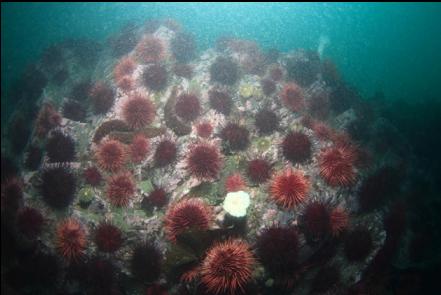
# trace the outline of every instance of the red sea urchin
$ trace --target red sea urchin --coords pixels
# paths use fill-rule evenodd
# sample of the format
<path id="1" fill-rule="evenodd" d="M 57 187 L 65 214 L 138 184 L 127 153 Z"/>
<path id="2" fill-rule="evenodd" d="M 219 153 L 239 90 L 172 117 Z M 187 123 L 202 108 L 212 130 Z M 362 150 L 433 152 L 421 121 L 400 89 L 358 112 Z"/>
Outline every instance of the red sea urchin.
<path id="1" fill-rule="evenodd" d="M 133 139 L 131 144 L 130 146 L 130 150 L 131 158 L 134 163 L 141 163 L 147 156 L 150 150 L 150 144 L 148 139 L 145 135 L 141 134 L 137 134 Z"/>
<path id="2" fill-rule="evenodd" d="M 150 99 L 146 96 L 139 93 L 134 93 L 123 103 L 122 110 L 122 116 L 124 120 L 130 127 L 134 129 L 138 129 L 152 123 L 154 119 L 156 114 L 156 110 L 154 105 Z"/>
<path id="3" fill-rule="evenodd" d="M 349 223 L 349 217 L 348 213 L 342 208 L 339 207 L 332 209 L 330 215 L 331 228 L 331 232 L 333 236 L 339 236 L 347 227 Z"/>
<path id="4" fill-rule="evenodd" d="M 106 222 L 101 222 L 98 226 L 95 231 L 95 242 L 99 251 L 103 252 L 110 253 L 117 251 L 122 246 L 123 240 L 122 234 L 120 229 L 114 225 L 110 223 Z"/>
<path id="5" fill-rule="evenodd" d="M 211 123 L 209 122 L 201 122 L 196 125 L 196 129 L 198 136 L 202 137 L 203 138 L 209 138 L 211 135 L 213 131 L 213 127 Z"/>
<path id="6" fill-rule="evenodd" d="M 319 156 L 320 176 L 325 180 L 327 184 L 334 187 L 339 186 L 350 186 L 355 182 L 356 178 L 356 172 L 354 168 L 354 163 L 357 158 L 353 148 L 346 145 L 342 145 L 334 147 L 328 148 L 322 151 Z"/>
<path id="7" fill-rule="evenodd" d="M 44 138 L 51 129 L 56 127 L 60 125 L 62 118 L 60 114 L 59 114 L 51 103 L 44 103 L 40 109 L 35 122 L 35 131 L 36 135 L 40 138 Z"/>
<path id="8" fill-rule="evenodd" d="M 163 207 L 167 204 L 168 200 L 168 195 L 165 189 L 161 187 L 155 187 L 143 201 L 142 207 L 147 208 L 150 206 L 154 206 L 158 208 L 162 208 Z"/>
<path id="9" fill-rule="evenodd" d="M 101 143 L 98 147 L 95 153 L 95 156 L 97 160 L 98 165 L 103 169 L 107 171 L 111 171 L 113 172 L 117 171 L 123 167 L 125 163 L 126 159 L 126 147 L 120 142 L 116 140 L 110 139 Z"/>
<path id="10" fill-rule="evenodd" d="M 311 146 L 311 142 L 308 136 L 303 133 L 295 131 L 291 131 L 293 132 L 288 133 L 284 139 L 282 143 L 282 152 L 285 158 L 290 161 L 294 164 L 299 163 L 303 163 L 311 158 L 312 150 Z"/>
<path id="11" fill-rule="evenodd" d="M 132 77 L 128 76 L 125 76 L 117 82 L 117 86 L 125 93 L 129 93 L 135 86 L 135 81 Z"/>
<path id="12" fill-rule="evenodd" d="M 83 172 L 83 176 L 85 183 L 95 187 L 98 186 L 99 186 L 103 179 L 101 174 L 99 170 L 94 166 L 93 166 L 86 168 Z"/>
<path id="13" fill-rule="evenodd" d="M 165 55 L 165 47 L 161 39 L 155 37 L 151 35 L 147 35 L 138 44 L 135 49 L 135 53 L 138 60 L 143 63 L 153 63 L 158 62 L 164 59 Z"/>
<path id="14" fill-rule="evenodd" d="M 128 172 L 121 172 L 121 173 L 111 176 L 108 182 L 107 189 L 107 196 L 111 204 L 118 207 L 123 207 L 127 206 L 134 196 L 136 189 L 136 185 L 131 174 Z"/>
<path id="15" fill-rule="evenodd" d="M 191 147 L 186 161 L 187 165 L 187 169 L 190 174 L 200 180 L 211 180 L 217 178 L 221 167 L 221 158 L 219 150 L 213 145 L 206 143 L 201 143 Z"/>
<path id="16" fill-rule="evenodd" d="M 172 163 L 176 160 L 177 156 L 177 148 L 176 143 L 168 139 L 163 139 L 157 146 L 154 156 L 154 163 L 156 167 L 164 167 Z"/>
<path id="17" fill-rule="evenodd" d="M 244 291 L 246 284 L 251 281 L 253 268 L 255 260 L 248 244 L 242 240 L 236 239 L 233 239 L 213 245 L 208 251 L 201 267 L 201 281 L 210 294 L 237 294 Z"/>
<path id="18" fill-rule="evenodd" d="M 230 175 L 226 178 L 225 183 L 225 190 L 228 192 L 234 192 L 243 190 L 246 186 L 246 182 L 245 181 L 242 177 L 240 173 L 236 173 L 231 175 Z"/>
<path id="19" fill-rule="evenodd" d="M 177 236 L 190 229 L 207 230 L 212 222 L 212 214 L 211 210 L 202 199 L 196 198 L 185 198 L 170 206 L 165 215 L 165 229 L 168 239 L 174 242 L 176 241 Z"/>
<path id="20" fill-rule="evenodd" d="M 297 112 L 302 111 L 305 105 L 303 92 L 301 88 L 301 87 L 294 83 L 289 83 L 284 86 L 284 87 L 279 95 L 282 99 L 282 100 L 286 107 L 292 111 Z"/>
<path id="21" fill-rule="evenodd" d="M 115 81 L 119 84 L 120 81 L 124 78 L 128 76 L 133 75 L 132 74 L 136 68 L 136 64 L 134 60 L 132 58 L 128 57 L 123 57 L 118 63 L 115 67 L 114 70 L 114 77 Z"/>
<path id="22" fill-rule="evenodd" d="M 322 122 L 318 121 L 313 121 L 309 127 L 307 127 L 313 130 L 316 137 L 320 140 L 324 140 L 328 141 L 334 138 L 334 130 L 326 124 Z"/>
<path id="23" fill-rule="evenodd" d="M 309 191 L 309 181 L 300 170 L 287 169 L 274 177 L 270 185 L 270 195 L 273 200 L 279 205 L 287 209 L 294 208 L 305 200 Z"/>
<path id="24" fill-rule="evenodd" d="M 263 159 L 254 159 L 248 162 L 247 170 L 247 174 L 250 180 L 254 183 L 258 184 L 266 182 L 271 176 L 272 166 L 267 160 Z"/>
<path id="25" fill-rule="evenodd" d="M 56 246 L 61 255 L 69 261 L 76 260 L 83 255 L 86 248 L 87 240 L 86 236 L 86 232 L 80 222 L 73 218 L 69 218 L 58 225 L 56 232 Z"/>
<path id="26" fill-rule="evenodd" d="M 191 122 L 195 120 L 200 114 L 201 110 L 199 99 L 195 94 L 191 93 L 183 93 L 177 97 L 177 100 L 175 106 L 175 111 L 177 116 L 183 120 L 187 122 Z"/>

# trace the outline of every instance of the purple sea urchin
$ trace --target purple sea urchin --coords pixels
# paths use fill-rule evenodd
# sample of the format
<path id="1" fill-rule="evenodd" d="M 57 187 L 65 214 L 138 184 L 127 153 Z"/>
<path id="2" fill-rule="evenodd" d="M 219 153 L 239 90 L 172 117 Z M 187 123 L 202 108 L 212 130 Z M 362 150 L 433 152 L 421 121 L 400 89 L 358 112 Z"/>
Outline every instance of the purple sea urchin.
<path id="1" fill-rule="evenodd" d="M 163 167 L 168 165 L 172 163 L 176 160 L 177 156 L 177 148 L 176 144 L 172 141 L 168 139 L 164 139 L 157 145 L 156 150 L 154 156 L 154 162 L 157 167 Z"/>
<path id="2" fill-rule="evenodd" d="M 238 124 L 234 123 L 229 123 L 225 126 L 224 126 L 220 133 L 220 136 L 226 145 L 228 149 L 233 150 L 231 151 L 243 150 L 247 148 L 249 144 L 249 131 L 244 127 Z"/>
<path id="3" fill-rule="evenodd" d="M 294 164 L 298 163 L 302 163 L 306 161 L 311 158 L 312 152 L 312 145 L 307 135 L 303 133 L 295 131 L 291 131 L 293 132 L 288 133 L 284 139 L 282 143 L 282 151 L 285 158 L 290 161 Z"/>
<path id="4" fill-rule="evenodd" d="M 69 168 L 61 167 L 56 167 L 52 168 L 47 168 L 41 172 L 41 184 L 39 188 L 42 197 L 46 204 L 55 209 L 64 209 L 70 205 L 73 201 L 75 197 L 76 191 L 77 181 L 76 177 L 73 173 Z"/>
<path id="5" fill-rule="evenodd" d="M 275 113 L 273 111 L 265 109 L 262 109 L 256 114 L 255 119 L 255 125 L 258 131 L 262 134 L 270 134 L 277 130 L 277 129 L 279 125 L 279 119 Z"/>
<path id="6" fill-rule="evenodd" d="M 257 255 L 265 268 L 267 270 L 273 275 L 278 276 L 288 276 L 293 274 L 298 265 L 299 247 L 300 243 L 297 231 L 294 227 L 271 227 L 263 230 L 263 231 L 259 236 L 256 245 L 257 251 Z"/>
<path id="7" fill-rule="evenodd" d="M 104 222 L 99 224 L 95 231 L 95 242 L 99 250 L 103 252 L 110 253 L 117 251 L 122 245 L 123 241 L 122 233 L 119 228 L 112 224 L 107 222 Z"/>
<path id="8" fill-rule="evenodd" d="M 75 143 L 72 137 L 58 130 L 54 130 L 56 131 L 52 132 L 46 144 L 46 149 L 48 158 L 50 162 L 71 162 L 75 159 L 76 155 L 75 148 Z"/>
<path id="9" fill-rule="evenodd" d="M 154 64 L 149 66 L 144 70 L 144 71 L 141 78 L 144 85 L 148 88 L 154 91 L 159 91 L 164 90 L 167 85 L 168 78 L 168 74 L 166 68 L 163 66 L 159 64 Z"/>
<path id="10" fill-rule="evenodd" d="M 250 180 L 254 183 L 258 184 L 266 182 L 271 177 L 272 165 L 267 160 L 258 158 L 252 160 L 248 162 L 247 170 L 247 174 Z"/>
<path id="11" fill-rule="evenodd" d="M 238 66 L 235 62 L 228 58 L 224 57 L 218 57 L 213 63 L 210 67 L 210 73 L 211 81 L 219 83 L 225 85 L 234 85 L 237 80 L 239 76 L 239 70 Z"/>
<path id="12" fill-rule="evenodd" d="M 230 114 L 231 109 L 233 105 L 233 102 L 231 97 L 228 93 L 224 91 L 214 90 L 210 90 L 209 93 L 209 101 L 210 107 L 218 112 L 227 116 Z"/>
<path id="13" fill-rule="evenodd" d="M 148 241 L 138 245 L 134 248 L 130 262 L 131 272 L 134 278 L 142 282 L 147 282 L 151 283 L 157 281 L 161 273 L 161 265 L 162 257 L 161 253 L 157 247 L 151 242 Z"/>

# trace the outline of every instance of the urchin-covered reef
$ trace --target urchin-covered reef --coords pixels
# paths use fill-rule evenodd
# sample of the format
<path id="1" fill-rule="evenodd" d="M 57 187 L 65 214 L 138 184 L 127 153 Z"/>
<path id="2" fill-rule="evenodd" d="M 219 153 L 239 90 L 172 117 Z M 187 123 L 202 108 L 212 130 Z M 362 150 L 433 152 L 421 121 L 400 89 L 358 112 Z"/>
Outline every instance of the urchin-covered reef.
<path id="1" fill-rule="evenodd" d="M 301 50 L 285 53 L 260 48 L 255 42 L 234 37 L 220 37 L 214 47 L 198 53 L 194 36 L 174 21 L 169 19 L 128 26 L 102 44 L 83 40 L 68 40 L 48 48 L 38 62 L 27 70 L 16 93 L 19 105 L 4 132 L 7 140 L 2 140 L 2 187 L 1 191 L 2 241 L 2 275 L 6 290 L 17 290 L 23 294 L 363 294 L 358 292 L 381 293 L 381 276 L 396 255 L 405 227 L 406 207 L 400 200 L 406 181 L 410 152 L 397 131 L 377 115 L 374 108 L 345 83 L 331 60 L 322 59 L 314 50 Z"/>

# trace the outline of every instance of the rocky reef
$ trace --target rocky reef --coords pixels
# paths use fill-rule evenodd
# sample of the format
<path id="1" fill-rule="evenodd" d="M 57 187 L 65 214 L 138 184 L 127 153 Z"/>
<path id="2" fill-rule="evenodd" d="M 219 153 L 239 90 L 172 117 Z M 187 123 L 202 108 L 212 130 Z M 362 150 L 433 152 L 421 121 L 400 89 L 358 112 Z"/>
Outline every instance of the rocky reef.
<path id="1" fill-rule="evenodd" d="M 22 91 L 40 91 L 33 101 L 23 95 L 7 127 L 2 130 L 2 283 L 4 290 L 27 294 L 372 294 L 381 294 L 381 274 L 394 258 L 406 229 L 406 205 L 401 202 L 408 176 L 410 149 L 397 130 L 375 112 L 375 108 L 344 81 L 332 61 L 322 60 L 314 50 L 300 50 L 287 53 L 263 49 L 254 41 L 222 36 L 213 48 L 198 52 L 195 38 L 174 20 L 164 19 L 128 26 L 102 44 L 83 40 L 69 40 L 50 47 L 23 79 L 27 82 Z"/>

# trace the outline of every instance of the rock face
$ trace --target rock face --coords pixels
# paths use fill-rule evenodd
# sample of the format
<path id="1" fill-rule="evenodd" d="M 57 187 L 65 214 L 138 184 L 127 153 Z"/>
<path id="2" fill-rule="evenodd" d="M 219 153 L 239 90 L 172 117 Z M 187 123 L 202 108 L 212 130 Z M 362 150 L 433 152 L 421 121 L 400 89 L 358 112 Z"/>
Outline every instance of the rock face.
<path id="1" fill-rule="evenodd" d="M 253 294 L 261 292 L 307 294 L 315 290 L 332 293 L 335 288 L 346 289 L 363 279 L 363 272 L 385 242 L 381 207 L 389 200 L 371 200 L 364 190 L 371 211 L 360 213 L 358 196 L 361 188 L 373 194 L 379 189 L 373 181 L 365 184 L 365 179 L 380 167 L 396 165 L 402 159 L 392 151 L 383 156 L 375 147 L 379 144 L 363 139 L 363 147 L 344 130 L 354 121 L 361 124 L 356 106 L 359 98 L 351 93 L 349 100 L 339 88 L 345 87 L 342 80 L 331 84 L 322 79 L 322 62 L 316 52 L 302 51 L 280 54 L 275 59 L 265 59 L 257 43 L 239 39 L 224 39 L 222 51 L 211 49 L 196 54 L 194 40 L 170 19 L 127 28 L 110 39 L 113 43 L 103 45 L 93 64 L 82 63 L 74 53 L 89 43 L 61 43 L 63 69 L 68 69 L 69 76 L 61 85 L 57 77 L 50 78 L 39 101 L 41 108 L 51 107 L 56 116 L 65 116 L 42 135 L 41 126 L 34 124 L 29 146 L 45 147 L 51 134 L 64 134 L 75 143 L 69 150 L 60 150 L 51 142 L 51 152 L 57 151 L 57 159 L 44 150 L 42 163 L 15 173 L 21 184 L 2 181 L 2 216 L 15 216 L 23 207 L 32 207 L 44 212 L 44 228 L 33 251 L 40 255 L 58 250 L 57 226 L 68 218 L 76 218 L 88 236 L 81 257 L 86 266 L 101 267 L 104 274 L 110 264 L 98 264 L 94 258 L 101 255 L 94 241 L 96 229 L 101 222 L 111 223 L 121 231 L 123 245 L 109 256 L 113 274 L 103 288 L 107 294 L 118 294 L 118 287 L 128 294 L 140 288 L 136 283 L 141 282 L 168 289 L 170 294 L 193 293 L 200 286 L 233 294 L 242 289 Z M 298 250 L 295 257 L 285 257 L 291 264 L 280 268 L 270 265 L 252 263 L 272 249 L 284 260 L 284 255 L 295 255 L 286 247 L 268 246 L 267 235 L 274 226 L 295 231 Z M 42 189 L 63 189 L 63 175 L 57 175 L 57 183 L 51 185 L 52 179 L 41 181 L 48 169 L 68 170 L 76 176 L 75 196 L 61 208 L 48 206 L 41 194 Z M 67 89 L 79 89 L 81 80 L 108 86 L 109 105 L 101 112 L 90 112 L 94 103 L 86 89 L 81 97 L 65 97 Z M 214 160 L 208 152 L 197 163 L 200 174 L 216 163 L 216 172 L 207 177 L 196 177 L 190 171 L 188 157 L 192 148 L 200 144 L 220 149 Z M 192 198 L 204 200 L 204 207 L 183 209 L 172 218 L 181 232 L 171 240 L 166 234 L 164 215 L 179 202 Z M 232 263 L 221 252 L 225 249 L 247 254 L 242 257 L 247 265 L 243 273 L 234 273 L 238 282 L 225 280 L 228 284 L 222 285 L 222 275 Z M 98 284 L 72 272 L 70 261 L 64 261 L 63 270 L 55 275 L 59 281 L 71 279 L 79 284 L 69 284 L 69 292 L 75 292 L 85 286 L 94 290 Z M 357 243 L 345 243 L 346 235 L 362 227 L 370 236 L 371 246 L 356 264 L 349 258 L 359 251 Z M 197 113 L 188 120 L 176 113 L 178 97 L 191 94 L 199 99 Z M 140 95 L 148 102 L 149 114 L 142 126 L 130 123 L 135 115 L 142 117 L 139 109 L 131 110 L 124 107 L 128 101 Z M 118 155 L 107 152 L 108 161 L 119 161 L 115 169 L 103 169 L 96 153 L 104 143 L 120 142 Z M 400 192 L 397 178 L 403 178 L 404 172 L 390 169 L 377 185 L 392 186 L 384 198 L 392 198 Z M 142 45 L 160 49 L 157 60 L 137 58 L 136 43 L 146 39 L 159 43 Z M 302 107 L 291 108 L 284 103 L 283 90 L 287 84 L 302 92 Z M 142 133 L 149 147 L 135 163 L 130 155 L 133 139 Z M 113 66 L 127 57 L 135 62 L 133 70 L 114 81 Z M 354 174 L 353 181 L 331 185 L 323 179 L 323 175 L 343 175 L 349 168 Z M 326 103 L 317 103 L 316 99 L 326 97 L 341 92 L 340 101 L 345 106 L 335 111 Z M 261 175 L 248 163 L 254 159 L 263 159 L 270 174 L 257 180 L 249 175 Z M 320 160 L 322 151 L 333 147 L 351 151 L 337 159 Z M 336 275 L 331 276 L 330 282 L 316 278 L 317 285 L 312 288 L 310 278 L 319 272 L 325 276 L 328 272 L 320 267 L 327 263 Z M 84 171 L 92 167 L 101 179 L 93 187 L 85 178 Z M 215 91 L 225 93 L 232 101 L 219 99 L 214 110 L 209 96 Z M 172 69 L 185 63 L 191 67 L 193 75 L 176 75 Z M 20 270 L 13 265 L 5 265 L 5 274 L 21 271 L 29 261 L 19 260 Z M 154 268 L 134 262 L 134 254 L 141 259 L 155 258 Z M 116 48 L 115 40 L 124 40 L 124 33 L 131 42 L 128 48 Z M 194 227 L 197 210 L 207 221 L 204 227 Z M 284 175 L 285 171 L 298 171 L 304 181 Z M 209 133 L 203 133 L 197 128 L 202 122 L 211 128 Z M 228 190 L 234 180 L 240 181 L 238 192 Z M 40 288 L 39 282 L 25 282 L 25 288 Z M 200 270 L 210 258 L 211 269 L 205 269 L 201 280 Z M 44 74 L 48 62 L 47 57 L 38 64 Z M 289 134 L 300 134 L 308 144 L 307 150 L 299 139 Z M 377 118 L 373 116 L 363 124 L 372 127 Z M 147 240 L 149 245 L 143 253 L 138 250 Z M 2 150 L 10 148 L 11 143 L 2 141 Z M 275 81 L 272 74 L 273 69 L 281 70 Z M 66 283 L 52 287 L 64 291 Z M 339 97 L 332 97 L 333 104 L 339 106 Z M 81 121 L 70 114 L 81 112 Z M 215 282 L 208 279 L 207 272 L 216 277 Z M 271 91 L 261 88 L 271 82 Z M 254 251 L 252 245 L 261 245 L 260 251 Z M 158 194 L 150 194 L 157 189 L 162 192 L 159 200 Z M 143 83 L 148 70 L 149 83 Z M 300 195 L 294 203 L 288 199 Z M 164 149 L 164 141 L 172 143 Z M 317 120 L 317 113 L 326 115 Z M 127 177 L 114 180 L 119 174 Z M 69 162 L 56 162 L 67 158 Z M 17 118 L 22 110 L 17 108 Z"/>

